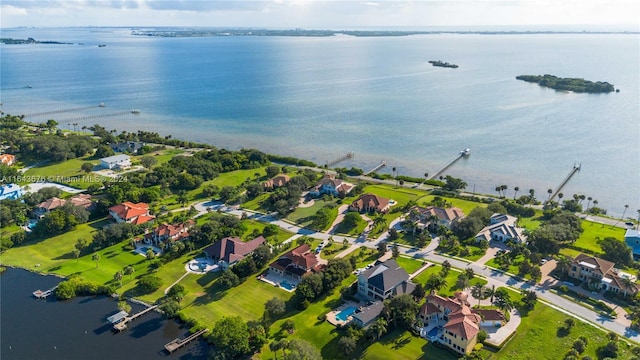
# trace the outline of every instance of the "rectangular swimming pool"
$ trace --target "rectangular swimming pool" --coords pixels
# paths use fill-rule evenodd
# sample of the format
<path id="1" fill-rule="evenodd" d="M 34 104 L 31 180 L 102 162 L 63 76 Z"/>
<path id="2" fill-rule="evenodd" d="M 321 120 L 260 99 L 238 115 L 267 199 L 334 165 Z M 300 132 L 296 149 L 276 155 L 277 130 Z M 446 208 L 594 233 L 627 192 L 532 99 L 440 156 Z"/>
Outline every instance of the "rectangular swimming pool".
<path id="1" fill-rule="evenodd" d="M 336 319 L 340 321 L 347 321 L 347 318 L 353 314 L 357 309 L 356 307 L 350 306 L 348 307 L 337 314 L 336 315 Z"/>

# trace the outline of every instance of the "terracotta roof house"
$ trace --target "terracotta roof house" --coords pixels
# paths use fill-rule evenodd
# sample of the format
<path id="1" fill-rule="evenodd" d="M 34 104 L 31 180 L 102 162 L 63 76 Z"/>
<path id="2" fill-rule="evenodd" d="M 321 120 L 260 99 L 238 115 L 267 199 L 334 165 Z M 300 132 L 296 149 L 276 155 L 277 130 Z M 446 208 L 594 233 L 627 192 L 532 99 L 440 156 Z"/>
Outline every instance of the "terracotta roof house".
<path id="1" fill-rule="evenodd" d="M 63 199 L 60 199 L 56 197 L 47 200 L 39 204 L 35 210 L 36 215 L 40 216 L 40 217 L 49 212 L 55 209 L 64 205 L 67 201 Z"/>
<path id="2" fill-rule="evenodd" d="M 15 159 L 16 159 L 15 155 L 9 154 L 0 154 L 0 163 L 5 164 L 3 165 L 11 166 L 15 163 Z"/>
<path id="3" fill-rule="evenodd" d="M 377 301 L 370 303 L 366 306 L 358 309 L 352 316 L 352 321 L 357 325 L 362 328 L 366 328 L 376 320 L 382 312 L 384 308 L 383 301 Z"/>
<path id="4" fill-rule="evenodd" d="M 282 255 L 275 261 L 270 264 L 269 268 L 269 272 L 282 276 L 292 278 L 296 280 L 300 280 L 305 276 L 314 273 L 320 272 L 322 268 L 315 254 L 311 250 L 310 246 L 308 244 L 304 244 Z"/>
<path id="5" fill-rule="evenodd" d="M 431 341 L 436 341 L 454 351 L 460 354 L 467 354 L 471 352 L 477 342 L 477 336 L 482 326 L 503 326 L 505 318 L 500 310 L 486 309 L 471 309 L 465 299 L 465 294 L 458 292 L 454 298 L 446 298 L 433 293 L 429 294 L 426 298 L 425 304 L 421 307 L 418 317 L 429 328 L 440 327 L 443 329 L 435 335 L 430 335 L 427 333 L 421 333 L 421 336 L 426 337 Z"/>
<path id="6" fill-rule="evenodd" d="M 393 296 L 411 293 L 415 288 L 415 284 L 409 281 L 409 274 L 401 267 L 397 263 L 394 259 L 390 259 L 362 272 L 358 276 L 358 295 L 369 300 L 383 300 Z"/>
<path id="7" fill-rule="evenodd" d="M 430 225 L 445 226 L 446 228 L 450 228 L 452 222 L 462 219 L 465 215 L 462 210 L 456 207 L 445 208 L 433 206 L 423 207 L 419 206 L 415 206 L 410 209 L 410 219 L 417 222 L 423 228 L 424 228 Z"/>
<path id="8" fill-rule="evenodd" d="M 124 203 L 113 206 L 109 208 L 109 214 L 117 223 L 126 222 L 138 225 L 154 220 L 155 216 L 149 214 L 149 205 L 145 203 L 138 203 L 124 202 Z"/>
<path id="9" fill-rule="evenodd" d="M 196 224 L 192 219 L 176 225 L 170 224 L 163 224 L 157 227 L 145 234 L 144 239 L 145 243 L 152 245 L 163 245 L 167 246 L 176 241 L 186 240 L 189 236 L 189 230 Z"/>
<path id="10" fill-rule="evenodd" d="M 88 194 L 78 194 L 69 199 L 69 202 L 76 206 L 82 207 L 89 210 L 89 209 L 93 207 L 92 196 Z"/>
<path id="11" fill-rule="evenodd" d="M 625 296 L 628 294 L 636 294 L 639 289 L 635 276 L 623 272 L 615 268 L 614 263 L 609 261 L 581 253 L 574 258 L 569 268 L 568 275 L 572 278 L 587 282 L 588 286 L 593 290 L 600 289 L 617 293 L 623 292 Z M 630 281 L 624 280 L 625 278 Z"/>
<path id="12" fill-rule="evenodd" d="M 18 199 L 23 196 L 23 191 L 21 187 L 15 184 L 8 184 L 4 185 L 0 185 L 0 200 L 11 199 Z"/>
<path id="13" fill-rule="evenodd" d="M 266 241 L 262 235 L 250 241 L 245 242 L 241 239 L 236 237 L 227 237 L 214 243 L 203 250 L 207 255 L 209 257 L 218 262 L 218 265 L 225 269 L 246 257 Z"/>
<path id="14" fill-rule="evenodd" d="M 347 194 L 353 189 L 354 185 L 343 181 L 342 179 L 338 179 L 333 175 L 327 174 L 309 191 L 309 195 L 316 197 L 326 194 L 337 196 L 342 193 L 343 194 Z"/>
<path id="15" fill-rule="evenodd" d="M 368 193 L 362 195 L 357 199 L 349 205 L 349 210 L 353 211 L 362 212 L 375 212 L 384 213 L 388 212 L 390 205 L 390 201 L 389 199 L 372 194 Z"/>
<path id="16" fill-rule="evenodd" d="M 476 242 L 480 242 L 481 240 L 485 240 L 489 241 L 494 240 L 504 242 L 511 240 L 518 243 L 526 243 L 527 239 L 524 233 L 524 229 L 516 226 L 517 218 L 509 215 L 496 213 L 491 216 L 489 225 L 484 227 L 476 236 Z"/>
<path id="17" fill-rule="evenodd" d="M 266 189 L 272 189 L 284 186 L 285 185 L 289 182 L 290 178 L 288 175 L 284 174 L 280 174 L 270 179 L 263 183 L 263 187 Z"/>

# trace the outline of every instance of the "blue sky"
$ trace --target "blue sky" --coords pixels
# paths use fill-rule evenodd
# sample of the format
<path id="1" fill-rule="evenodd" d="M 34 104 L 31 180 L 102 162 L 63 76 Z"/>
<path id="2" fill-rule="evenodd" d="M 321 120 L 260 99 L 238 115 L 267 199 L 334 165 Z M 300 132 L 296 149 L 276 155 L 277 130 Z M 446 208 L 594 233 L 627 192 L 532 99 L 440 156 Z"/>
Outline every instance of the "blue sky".
<path id="1" fill-rule="evenodd" d="M 363 27 L 486 26 L 581 25 L 632 25 L 631 30 L 640 30 L 640 1 L 634 0 L 471 0 L 357 1 L 275 0 L 253 1 L 177 0 L 1 0 L 0 7 L 2 28 L 22 26 L 184 26 L 302 28 L 348 28 Z"/>

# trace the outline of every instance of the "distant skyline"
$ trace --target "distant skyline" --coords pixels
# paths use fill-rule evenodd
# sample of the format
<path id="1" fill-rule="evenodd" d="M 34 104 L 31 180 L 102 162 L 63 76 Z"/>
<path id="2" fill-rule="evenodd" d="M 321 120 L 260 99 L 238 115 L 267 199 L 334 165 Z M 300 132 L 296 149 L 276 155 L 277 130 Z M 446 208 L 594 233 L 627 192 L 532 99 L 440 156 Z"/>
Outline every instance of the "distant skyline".
<path id="1" fill-rule="evenodd" d="M 625 30 L 640 31 L 640 2 L 636 0 L 477 0 L 357 1 L 277 0 L 251 1 L 176 0 L 2 0 L 0 7 L 2 28 L 27 26 L 48 27 L 77 26 L 188 26 L 343 29 L 366 27 L 488 27 L 495 26 L 518 27 L 531 27 L 565 25 L 573 26 L 590 25 L 598 27 L 619 26 L 626 25 Z"/>

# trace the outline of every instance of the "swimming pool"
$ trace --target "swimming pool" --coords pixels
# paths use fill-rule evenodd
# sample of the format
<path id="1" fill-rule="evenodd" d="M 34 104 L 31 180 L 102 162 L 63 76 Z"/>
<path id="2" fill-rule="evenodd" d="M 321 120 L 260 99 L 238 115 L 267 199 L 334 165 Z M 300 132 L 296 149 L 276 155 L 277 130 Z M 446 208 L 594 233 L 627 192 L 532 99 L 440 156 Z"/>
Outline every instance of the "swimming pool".
<path id="1" fill-rule="evenodd" d="M 356 307 L 350 306 L 337 314 L 336 315 L 336 319 L 340 321 L 347 321 L 347 318 L 353 314 L 357 309 Z"/>
<path id="2" fill-rule="evenodd" d="M 427 334 L 430 339 L 433 339 L 437 337 L 442 328 L 440 327 L 435 327 L 430 330 L 429 331 Z"/>
<path id="3" fill-rule="evenodd" d="M 281 283 L 280 281 L 280 286 L 290 291 L 294 290 L 296 288 L 295 286 L 291 284 L 286 281 L 282 281 Z"/>

